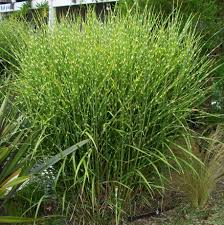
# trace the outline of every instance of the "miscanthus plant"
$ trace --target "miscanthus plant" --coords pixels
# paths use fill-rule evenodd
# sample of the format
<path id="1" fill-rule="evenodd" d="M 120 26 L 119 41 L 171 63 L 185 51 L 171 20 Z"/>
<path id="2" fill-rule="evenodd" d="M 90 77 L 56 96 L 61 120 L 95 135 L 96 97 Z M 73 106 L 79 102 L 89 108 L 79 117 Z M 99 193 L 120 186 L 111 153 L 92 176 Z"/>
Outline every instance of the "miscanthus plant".
<path id="1" fill-rule="evenodd" d="M 16 53 L 19 51 L 23 52 L 23 51 L 26 47 L 27 40 L 29 39 L 29 35 L 31 31 L 31 29 L 29 29 L 29 25 L 24 21 L 17 21 L 16 19 L 10 18 L 11 19 L 6 19 L 0 22 L 0 28 L 1 26 L 0 33 L 0 73 L 2 76 L 10 69 L 17 70 L 18 64 L 18 59 L 16 59 Z"/>
<path id="2" fill-rule="evenodd" d="M 92 142 L 76 152 L 57 168 L 58 172 L 57 179 L 60 188 L 63 192 L 62 203 L 63 212 L 71 214 L 71 219 L 75 224 L 102 223 L 108 219 L 117 225 L 124 211 L 128 212 L 129 205 L 131 201 L 146 192 L 152 195 L 155 190 L 162 190 L 164 170 L 178 169 L 178 161 L 168 146 L 183 130 L 183 126 L 191 114 L 193 107 L 197 107 L 205 98 L 207 90 L 207 80 L 211 70 L 211 63 L 205 56 L 201 56 L 200 38 L 191 27 L 191 18 L 183 26 L 180 15 L 171 16 L 166 21 L 162 21 L 151 14 L 141 15 L 137 13 L 120 17 L 118 12 L 116 16 L 112 14 L 103 23 L 91 14 L 85 22 L 78 18 L 76 22 L 65 21 L 55 26 L 53 32 L 46 29 L 31 37 L 25 52 L 17 57 L 20 61 L 20 71 L 12 88 L 17 94 L 15 100 L 19 107 L 26 111 L 31 122 L 36 126 L 44 128 L 48 137 L 41 144 L 42 150 L 47 154 L 52 154 L 52 149 L 59 151 L 81 140 L 89 138 Z"/>

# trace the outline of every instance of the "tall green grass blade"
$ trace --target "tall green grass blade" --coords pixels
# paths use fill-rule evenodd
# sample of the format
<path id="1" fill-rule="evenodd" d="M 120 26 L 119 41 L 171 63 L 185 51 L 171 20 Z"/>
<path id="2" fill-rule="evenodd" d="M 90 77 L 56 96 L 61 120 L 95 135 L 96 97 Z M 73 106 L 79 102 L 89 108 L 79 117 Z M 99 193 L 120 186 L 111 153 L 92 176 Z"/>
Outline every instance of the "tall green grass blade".
<path id="1" fill-rule="evenodd" d="M 42 219 L 25 218 L 18 217 L 6 216 L 0 216 L 0 223 L 3 224 L 17 224 L 32 223 L 36 221 L 36 222 L 44 220 Z"/>
<path id="2" fill-rule="evenodd" d="M 35 174 L 40 173 L 51 166 L 58 162 L 62 159 L 63 159 L 70 154 L 74 152 L 80 148 L 85 145 L 90 141 L 88 140 L 84 140 L 72 146 L 60 153 L 48 159 L 45 163 L 34 165 L 30 172 L 31 174 Z"/>

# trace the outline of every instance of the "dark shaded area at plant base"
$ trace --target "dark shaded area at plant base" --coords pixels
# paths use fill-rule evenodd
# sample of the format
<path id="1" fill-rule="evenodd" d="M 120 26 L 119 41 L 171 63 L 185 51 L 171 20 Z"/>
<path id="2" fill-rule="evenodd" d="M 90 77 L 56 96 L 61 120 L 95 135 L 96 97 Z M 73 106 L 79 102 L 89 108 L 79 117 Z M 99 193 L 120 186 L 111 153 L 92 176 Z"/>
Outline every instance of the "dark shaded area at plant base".
<path id="1" fill-rule="evenodd" d="M 178 197 L 173 196 L 173 198 L 170 202 L 172 209 L 165 210 L 160 214 L 158 216 L 154 216 L 140 219 L 128 224 L 133 225 L 204 225 L 224 225 L 224 195 L 223 191 L 224 187 L 224 180 L 217 185 L 216 190 L 209 201 L 203 209 L 192 209 L 185 200 Z"/>

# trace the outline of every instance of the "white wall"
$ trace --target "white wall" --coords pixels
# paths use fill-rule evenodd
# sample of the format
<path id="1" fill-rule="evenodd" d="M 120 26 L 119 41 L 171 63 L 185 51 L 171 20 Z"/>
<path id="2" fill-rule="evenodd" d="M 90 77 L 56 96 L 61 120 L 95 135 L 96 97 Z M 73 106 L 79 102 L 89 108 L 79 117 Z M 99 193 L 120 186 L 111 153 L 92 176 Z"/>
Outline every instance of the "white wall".
<path id="1" fill-rule="evenodd" d="M 87 4 L 95 3 L 106 2 L 114 2 L 117 0 L 52 0 L 53 7 L 58 7 L 74 5 Z M 0 5 L 0 13 L 15 11 L 18 11 L 22 6 L 25 2 L 25 1 L 23 2 L 15 2 L 14 5 L 14 9 L 12 9 L 12 5 L 10 4 L 4 4 Z M 46 2 L 46 0 L 33 0 L 32 3 L 32 8 L 36 8 L 36 6 L 37 4 Z"/>

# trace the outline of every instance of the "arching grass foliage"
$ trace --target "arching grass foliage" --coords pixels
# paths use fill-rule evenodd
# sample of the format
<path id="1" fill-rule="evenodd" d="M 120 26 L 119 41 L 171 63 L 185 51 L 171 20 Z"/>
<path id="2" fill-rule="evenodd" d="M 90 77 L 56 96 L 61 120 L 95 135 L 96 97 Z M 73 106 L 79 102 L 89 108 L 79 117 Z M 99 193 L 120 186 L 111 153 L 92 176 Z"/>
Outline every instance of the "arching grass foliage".
<path id="1" fill-rule="evenodd" d="M 75 23 L 65 21 L 55 26 L 53 32 L 46 29 L 40 31 L 30 37 L 27 49 L 15 56 L 19 61 L 20 69 L 12 86 L 16 94 L 15 103 L 26 112 L 31 123 L 38 127 L 45 129 L 46 138 L 41 145 L 42 151 L 47 155 L 53 154 L 52 149 L 60 151 L 86 138 L 90 138 L 92 143 L 85 146 L 64 162 L 62 166 L 57 168 L 58 174 L 57 181 L 64 193 L 63 198 L 63 212 L 73 212 L 71 216 L 87 222 L 88 218 L 92 221 L 107 220 L 106 214 L 112 215 L 117 225 L 122 211 L 128 209 L 129 204 L 137 195 L 147 191 L 151 194 L 156 190 L 161 190 L 164 173 L 171 169 L 178 169 L 177 160 L 168 146 L 182 133 L 193 108 L 197 107 L 205 98 L 207 91 L 207 82 L 211 69 L 212 64 L 205 56 L 201 56 L 201 50 L 200 39 L 195 33 L 191 26 L 190 18 L 183 27 L 180 15 L 172 16 L 166 21 L 162 21 L 151 14 L 144 15 L 136 13 L 130 15 L 123 16 L 117 15 L 112 15 L 103 23 L 92 15 L 84 22 L 79 18 Z"/>

